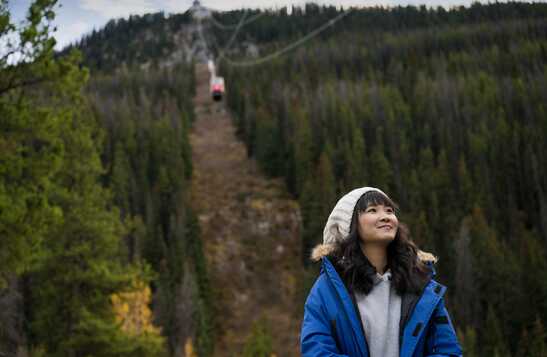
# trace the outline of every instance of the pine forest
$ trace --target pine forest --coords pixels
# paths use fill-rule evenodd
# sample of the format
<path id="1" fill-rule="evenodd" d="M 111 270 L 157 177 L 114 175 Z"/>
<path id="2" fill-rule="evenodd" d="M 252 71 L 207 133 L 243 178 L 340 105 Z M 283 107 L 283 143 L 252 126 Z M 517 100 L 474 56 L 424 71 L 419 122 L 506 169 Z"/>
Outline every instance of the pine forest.
<path id="1" fill-rule="evenodd" d="M 310 3 L 286 7 L 216 11 L 202 18 L 194 14 L 200 1 L 184 13 L 159 12 L 114 19 L 61 50 L 56 50 L 54 22 L 63 0 L 33 0 L 26 10 L 24 22 L 16 23 L 10 11 L 12 1 L 0 0 L 0 356 L 28 357 L 145 356 L 210 356 L 279 357 L 300 355 L 300 332 L 305 300 L 321 268 L 309 258 L 312 248 L 322 242 L 324 225 L 337 200 L 356 186 L 380 187 L 398 203 L 398 219 L 406 224 L 417 247 L 438 257 L 435 279 L 448 287 L 446 304 L 465 356 L 547 357 L 547 103 L 547 4 L 520 2 L 474 3 L 468 6 L 395 6 L 345 7 Z M 210 99 L 207 60 L 213 58 L 226 83 L 226 95 L 219 103 Z"/>

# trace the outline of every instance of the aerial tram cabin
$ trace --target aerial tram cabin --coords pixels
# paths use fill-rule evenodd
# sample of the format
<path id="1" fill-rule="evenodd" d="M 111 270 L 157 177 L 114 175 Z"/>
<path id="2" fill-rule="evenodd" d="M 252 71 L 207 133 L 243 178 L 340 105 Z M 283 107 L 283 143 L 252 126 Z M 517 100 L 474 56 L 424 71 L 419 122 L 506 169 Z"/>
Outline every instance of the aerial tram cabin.
<path id="1" fill-rule="evenodd" d="M 212 76 L 210 82 L 210 90 L 213 100 L 218 101 L 222 100 L 223 97 L 225 93 L 225 88 L 224 77 Z"/>

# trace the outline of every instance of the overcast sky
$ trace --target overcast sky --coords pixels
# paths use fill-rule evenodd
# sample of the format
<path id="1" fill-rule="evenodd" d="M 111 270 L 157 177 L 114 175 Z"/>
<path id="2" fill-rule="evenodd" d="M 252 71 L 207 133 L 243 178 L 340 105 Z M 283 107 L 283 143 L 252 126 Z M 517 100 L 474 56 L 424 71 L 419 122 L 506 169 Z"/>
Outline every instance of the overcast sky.
<path id="1" fill-rule="evenodd" d="M 77 40 L 84 34 L 90 32 L 93 28 L 100 29 L 109 19 L 127 16 L 131 14 L 141 14 L 152 12 L 163 11 L 167 13 L 185 12 L 191 5 L 194 0 L 59 0 L 57 8 L 57 15 L 55 23 L 58 29 L 55 36 L 58 42 L 57 47 L 61 48 L 68 44 Z M 436 6 L 441 5 L 447 7 L 458 5 L 469 5 L 472 0 L 317 0 L 313 2 L 322 4 L 369 6 L 377 5 L 390 6 L 410 4 L 414 5 L 425 4 L 429 6 Z M 253 7 L 281 7 L 290 4 L 296 5 L 313 1 L 299 0 L 290 0 L 284 1 L 272 0 L 201 0 L 202 5 L 215 9 L 226 10 Z M 8 6 L 15 20 L 22 20 L 32 0 L 8 0 Z M 547 0 L 539 0 L 543 3 Z"/>

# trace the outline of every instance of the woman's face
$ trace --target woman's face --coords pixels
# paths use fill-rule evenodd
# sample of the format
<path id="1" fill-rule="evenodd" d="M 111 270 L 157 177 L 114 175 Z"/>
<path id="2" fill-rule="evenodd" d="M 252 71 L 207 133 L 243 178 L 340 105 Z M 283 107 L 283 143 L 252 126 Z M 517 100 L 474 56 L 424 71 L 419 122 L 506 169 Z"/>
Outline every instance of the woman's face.
<path id="1" fill-rule="evenodd" d="M 380 205 L 370 205 L 363 211 L 359 213 L 359 233 L 362 243 L 385 243 L 386 245 L 393 241 L 397 232 L 399 222 L 392 207 L 379 204 Z"/>

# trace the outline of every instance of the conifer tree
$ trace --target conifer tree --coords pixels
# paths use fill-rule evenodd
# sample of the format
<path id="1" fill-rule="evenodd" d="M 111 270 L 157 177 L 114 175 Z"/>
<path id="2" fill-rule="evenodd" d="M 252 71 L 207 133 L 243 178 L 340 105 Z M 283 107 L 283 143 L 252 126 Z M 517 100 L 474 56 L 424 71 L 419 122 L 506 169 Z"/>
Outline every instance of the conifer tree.
<path id="1" fill-rule="evenodd" d="M 256 156 L 264 171 L 271 176 L 279 175 L 283 170 L 280 150 L 283 150 L 278 145 L 280 134 L 276 124 L 272 116 L 263 109 L 259 109 L 257 113 L 256 122 Z"/>
<path id="2" fill-rule="evenodd" d="M 308 177 L 313 166 L 313 150 L 312 135 L 308 117 L 304 111 L 300 108 L 295 108 L 294 113 L 294 119 L 293 119 L 295 128 L 294 141 L 295 178 L 296 182 L 296 192 L 301 193 L 303 189 L 304 184 Z"/>
<path id="3" fill-rule="evenodd" d="M 138 277 L 147 282 L 146 269 L 139 266 L 124 265 L 119 243 L 126 231 L 120 220 L 119 211 L 112 207 L 112 195 L 101 185 L 100 178 L 104 171 L 99 155 L 101 133 L 83 95 L 83 89 L 88 77 L 88 71 L 80 68 L 81 58 L 76 51 L 61 57 L 54 56 L 50 24 L 54 17 L 55 0 L 41 0 L 31 3 L 26 23 L 19 31 L 19 43 L 9 48 L 20 54 L 19 63 L 8 64 L 5 56 L 0 66 L 0 108 L 3 128 L 0 145 L 11 150 L 2 151 L 0 206 L 7 202 L 12 206 L 10 214 L 4 217 L 4 209 L 0 209 L 0 222 L 8 249 L 17 260 L 17 264 L 11 264 L 8 258 L 1 268 L 12 274 L 23 274 L 22 278 L 28 338 L 27 342 L 32 353 L 54 356 L 136 356 L 163 355 L 163 338 L 145 333 L 129 334 L 122 330 L 116 321 L 110 296 L 133 289 L 129 283 Z M 16 28 L 3 22 L 6 1 L 2 1 L 0 8 L 0 34 L 4 36 Z M 17 222 L 28 222 L 29 227 Z"/>
<path id="4" fill-rule="evenodd" d="M 461 208 L 465 212 L 471 209 L 474 203 L 473 192 L 473 186 L 472 182 L 466 163 L 464 156 L 460 156 L 458 163 L 458 185 L 459 187 L 458 192 L 460 197 L 459 204 Z"/>
<path id="5" fill-rule="evenodd" d="M 97 130 L 95 121 L 86 113 L 85 103 L 79 95 L 79 86 L 85 83 L 85 73 L 77 70 L 76 64 L 72 64 L 71 77 L 65 79 L 63 85 L 73 89 L 74 101 L 65 120 L 60 137 L 65 147 L 72 149 L 66 152 L 61 168 L 55 178 L 59 184 L 51 195 L 50 202 L 61 210 L 63 216 L 58 225 L 50 227 L 46 236 L 43 255 L 36 260 L 36 264 L 29 276 L 32 286 L 30 298 L 32 303 L 31 343 L 44 346 L 50 355 L 84 355 L 89 353 L 102 356 L 145 355 L 161 353 L 163 342 L 162 338 L 149 339 L 144 335 L 133 336 L 126 334 L 118 327 L 114 318 L 110 296 L 127 288 L 139 269 L 121 266 L 120 241 L 126 232 L 120 222 L 118 210 L 109 208 L 110 194 L 99 185 L 98 178 L 103 171 L 94 139 L 94 134 Z"/>
<path id="6" fill-rule="evenodd" d="M 263 317 L 254 323 L 252 329 L 251 333 L 244 347 L 243 352 L 243 357 L 271 357 L 272 353 L 272 339 L 267 328 L 266 321 Z"/>
<path id="7" fill-rule="evenodd" d="M 329 146 L 327 146 L 322 153 L 321 153 L 316 171 L 317 185 L 316 189 L 322 193 L 320 197 L 322 216 L 327 216 L 330 212 L 336 200 L 336 186 L 332 163 L 331 163 Z"/>
<path id="8" fill-rule="evenodd" d="M 66 103 L 57 108 L 54 103 L 72 100 L 72 88 L 67 88 L 72 84 L 75 58 L 59 61 L 53 60 L 53 48 L 56 42 L 50 35 L 56 0 L 34 1 L 31 5 L 24 25 L 17 27 L 11 21 L 7 0 L 1 0 L 0 5 L 0 40 L 3 45 L 0 54 L 0 232 L 3 247 L 0 251 L 0 289 L 6 286 L 8 275 L 27 270 L 37 247 L 42 243 L 48 227 L 59 221 L 61 214 L 58 208 L 48 202 L 48 198 L 55 186 L 54 177 L 61 169 L 64 147 L 58 137 L 63 129 L 62 124 L 70 113 Z M 41 84 L 51 90 L 49 96 L 36 92 L 36 87 Z M 10 64 L 18 55 L 20 64 Z M 41 103 L 49 99 L 53 105 L 46 106 Z"/>
<path id="9" fill-rule="evenodd" d="M 467 326 L 465 333 L 458 329 L 458 336 L 462 339 L 460 340 L 463 351 L 463 354 L 467 357 L 479 357 L 478 349 L 477 336 L 476 330 L 472 326 Z"/>
<path id="10" fill-rule="evenodd" d="M 391 166 L 384 153 L 385 151 L 383 137 L 383 131 L 381 127 L 376 130 L 376 142 L 369 158 L 369 171 L 371 179 L 371 185 L 382 189 L 388 191 L 393 178 Z"/>
<path id="11" fill-rule="evenodd" d="M 546 339 L 547 335 L 545 331 L 544 326 L 540 318 L 537 317 L 534 323 L 531 333 L 530 340 L 530 344 L 528 350 L 529 356 L 543 356 L 547 355 L 547 348 Z"/>
<path id="12" fill-rule="evenodd" d="M 348 126 L 348 139 L 342 143 L 344 160 L 342 160 L 345 180 L 345 190 L 361 186 L 366 182 L 366 156 L 364 139 L 361 131 L 355 123 L 355 119 L 351 116 Z"/>
<path id="13" fill-rule="evenodd" d="M 516 354 L 516 357 L 525 357 L 529 356 L 528 349 L 529 351 L 530 344 L 530 340 L 527 329 L 525 328 L 524 328 L 520 337 L 518 347 Z"/>
<path id="14" fill-rule="evenodd" d="M 313 175 L 309 177 L 304 186 L 303 192 L 299 201 L 302 208 L 302 213 L 304 229 L 303 239 L 304 263 L 309 261 L 308 257 L 312 247 L 320 241 L 323 225 L 327 218 L 335 202 L 336 198 L 335 181 L 331 163 L 328 154 L 328 148 L 324 150 L 319 159 L 318 165 L 315 170 Z M 320 196 L 316 192 L 321 192 Z"/>
<path id="15" fill-rule="evenodd" d="M 495 310 L 492 305 L 488 305 L 487 315 L 485 327 L 485 336 L 482 350 L 482 354 L 490 356 L 499 357 L 509 357 L 510 355 L 502 328 L 501 328 L 499 319 Z"/>
<path id="16" fill-rule="evenodd" d="M 120 208 L 122 215 L 130 214 L 130 206 L 129 201 L 131 190 L 130 183 L 131 185 L 129 162 L 124 149 L 121 143 L 117 143 L 115 146 L 114 161 L 114 165 L 112 171 L 112 185 L 111 185 L 114 197 L 114 201 L 118 208 Z"/>

